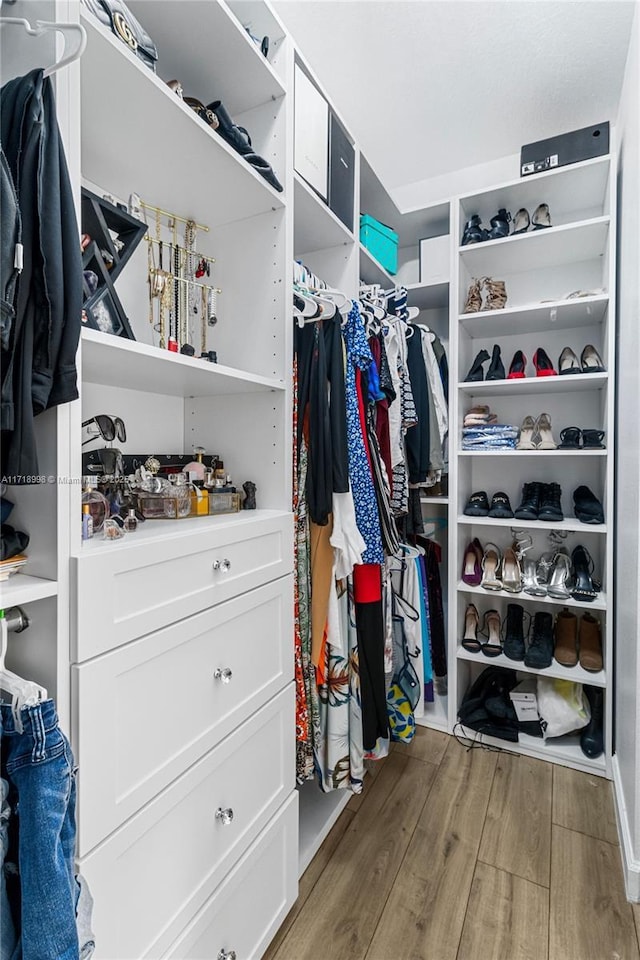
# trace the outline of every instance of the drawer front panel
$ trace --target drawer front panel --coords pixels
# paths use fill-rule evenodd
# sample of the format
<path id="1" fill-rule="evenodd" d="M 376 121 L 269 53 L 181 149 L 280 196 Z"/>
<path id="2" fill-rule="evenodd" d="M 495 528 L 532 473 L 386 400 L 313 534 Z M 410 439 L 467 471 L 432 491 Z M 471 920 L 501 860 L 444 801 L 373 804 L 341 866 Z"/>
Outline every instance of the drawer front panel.
<path id="1" fill-rule="evenodd" d="M 223 950 L 228 953 L 234 951 L 238 960 L 256 960 L 261 957 L 296 899 L 298 890 L 298 794 L 294 792 L 274 819 L 251 847 L 165 956 L 167 960 L 210 960 L 218 957 Z"/>
<path id="2" fill-rule="evenodd" d="M 78 721 L 74 743 L 78 766 L 79 800 L 78 834 L 79 856 L 83 856 L 164 789 L 293 679 L 293 577 L 285 577 L 154 633 L 71 670 Z"/>
<path id="3" fill-rule="evenodd" d="M 204 520 L 208 530 L 156 541 L 131 542 L 110 551 L 107 544 L 75 559 L 77 604 L 78 609 L 75 642 L 75 659 L 81 662 L 266 583 L 292 572 L 293 562 L 293 529 L 291 515 L 278 516 L 217 527 Z M 222 561 L 230 561 L 230 569 L 219 566 Z"/>
<path id="4" fill-rule="evenodd" d="M 97 943 L 96 960 L 133 960 L 166 952 L 294 789 L 295 752 L 294 685 L 290 685 L 91 854 L 80 860 L 80 869 L 90 885 L 95 902 L 93 924 Z M 232 809 L 234 818 L 227 823 L 215 813 Z"/>

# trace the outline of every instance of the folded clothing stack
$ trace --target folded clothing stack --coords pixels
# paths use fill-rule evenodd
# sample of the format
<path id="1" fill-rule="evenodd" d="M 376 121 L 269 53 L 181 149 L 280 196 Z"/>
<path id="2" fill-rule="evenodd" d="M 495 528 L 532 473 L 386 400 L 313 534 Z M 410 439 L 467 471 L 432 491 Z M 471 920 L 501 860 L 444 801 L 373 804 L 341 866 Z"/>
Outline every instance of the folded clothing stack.
<path id="1" fill-rule="evenodd" d="M 489 405 L 476 405 L 468 410 L 465 416 L 463 427 L 467 427 L 491 424 L 497 424 L 497 415 L 491 413 Z"/>
<path id="2" fill-rule="evenodd" d="M 462 450 L 499 449 L 515 449 L 518 431 L 514 426 L 503 424 L 494 424 L 490 425 L 462 428 Z"/>

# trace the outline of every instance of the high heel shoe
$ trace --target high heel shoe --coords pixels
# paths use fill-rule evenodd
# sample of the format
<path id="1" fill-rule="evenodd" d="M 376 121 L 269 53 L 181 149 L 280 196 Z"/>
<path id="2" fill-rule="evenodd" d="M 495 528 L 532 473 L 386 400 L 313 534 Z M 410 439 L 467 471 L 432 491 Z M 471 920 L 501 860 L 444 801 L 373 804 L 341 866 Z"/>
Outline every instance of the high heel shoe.
<path id="1" fill-rule="evenodd" d="M 553 567 L 547 588 L 548 595 L 556 599 L 568 600 L 571 595 L 568 585 L 570 583 L 571 571 L 571 561 L 567 551 L 561 547 L 555 555 Z"/>
<path id="2" fill-rule="evenodd" d="M 501 636 L 501 620 L 500 615 L 497 610 L 491 610 L 485 612 L 484 628 L 488 635 L 488 639 L 482 646 L 482 653 L 488 657 L 496 657 L 501 655 L 503 651 Z"/>
<path id="3" fill-rule="evenodd" d="M 516 447 L 519 450 L 532 450 L 536 449 L 535 444 L 533 441 L 533 436 L 535 428 L 535 420 L 528 414 L 523 421 L 520 430 L 520 435 Z"/>
<path id="4" fill-rule="evenodd" d="M 484 377 L 483 363 L 489 360 L 489 353 L 483 348 L 476 356 L 468 373 L 463 382 L 472 382 L 483 381 Z"/>
<path id="5" fill-rule="evenodd" d="M 503 589 L 510 593 L 520 593 L 522 590 L 522 573 L 518 557 L 513 547 L 505 549 L 502 559 L 502 567 L 501 576 Z"/>
<path id="6" fill-rule="evenodd" d="M 484 554 L 482 560 L 482 569 L 483 573 L 480 586 L 486 590 L 497 591 L 502 589 L 502 584 L 499 578 L 500 558 L 500 552 L 498 547 L 492 543 L 485 544 Z"/>
<path id="7" fill-rule="evenodd" d="M 598 596 L 599 581 L 593 579 L 594 563 L 587 549 L 583 545 L 578 545 L 573 549 L 571 557 L 574 574 L 570 592 L 572 597 L 582 603 L 587 602 L 593 602 Z"/>
<path id="8" fill-rule="evenodd" d="M 557 446 L 553 439 L 550 416 L 546 413 L 542 413 L 536 421 L 534 433 L 537 433 L 539 440 L 536 445 L 536 449 L 545 450 L 557 449 Z"/>
<path id="9" fill-rule="evenodd" d="M 495 280 L 489 277 L 484 279 L 484 285 L 487 291 L 487 300 L 485 310 L 491 310 L 504 309 L 508 299 L 505 282 L 500 280 Z"/>
<path id="10" fill-rule="evenodd" d="M 482 579 L 482 568 L 483 550 L 479 541 L 476 537 L 467 547 L 464 558 L 462 574 L 461 578 L 464 583 L 470 586 L 480 586 Z"/>
<path id="11" fill-rule="evenodd" d="M 477 632 L 479 624 L 479 617 L 477 609 L 474 604 L 468 604 L 465 613 L 465 624 L 464 635 L 461 644 L 463 648 L 473 653 L 479 653 L 483 646 L 477 637 Z"/>
<path id="12" fill-rule="evenodd" d="M 483 281 L 473 277 L 469 287 L 463 310 L 464 314 L 479 312 L 482 307 L 482 300 L 481 285 Z"/>
<path id="13" fill-rule="evenodd" d="M 530 225 L 530 216 L 528 211 L 524 208 L 520 208 L 517 212 L 514 219 L 514 228 L 513 233 L 514 235 L 523 233 L 527 231 Z"/>
<path id="14" fill-rule="evenodd" d="M 606 372 L 603 362 L 594 346 L 588 343 L 583 350 L 581 356 L 581 365 L 583 373 L 601 373 Z"/>
<path id="15" fill-rule="evenodd" d="M 558 448 L 565 449 L 580 449 L 581 445 L 582 431 L 577 427 L 566 427 L 560 431 L 560 438 L 561 442 Z"/>
<path id="16" fill-rule="evenodd" d="M 585 429 L 582 431 L 583 449 L 604 449 L 605 447 L 603 441 L 605 434 L 603 430 Z"/>
<path id="17" fill-rule="evenodd" d="M 504 380 L 506 375 L 504 366 L 501 357 L 501 351 L 499 345 L 495 344 L 493 348 L 490 366 L 489 366 L 485 380 L 487 381 Z"/>
<path id="18" fill-rule="evenodd" d="M 524 557 L 521 562 L 522 566 L 523 592 L 531 596 L 546 596 L 546 587 L 541 584 L 538 580 L 537 573 L 538 565 L 536 561 L 531 558 Z"/>
<path id="19" fill-rule="evenodd" d="M 489 230 L 487 239 L 491 240 L 504 238 L 508 236 L 510 228 L 509 224 L 511 221 L 511 214 L 502 207 L 495 216 L 491 220 L 491 229 Z"/>
<path id="20" fill-rule="evenodd" d="M 551 376 L 556 376 L 557 374 L 547 353 L 543 348 L 539 347 L 534 354 L 533 361 L 536 371 L 536 377 Z"/>
<path id="21" fill-rule="evenodd" d="M 488 232 L 481 224 L 481 219 L 479 215 L 472 215 L 465 224 L 462 237 L 461 246 L 465 246 L 471 244 L 485 241 L 488 237 Z"/>
<path id="22" fill-rule="evenodd" d="M 567 346 L 562 351 L 559 357 L 558 363 L 559 375 L 571 375 L 580 374 L 582 371 L 580 363 L 576 355 L 572 349 Z"/>
<path id="23" fill-rule="evenodd" d="M 537 230 L 551 227 L 552 225 L 550 217 L 549 206 L 545 203 L 540 203 L 534 212 L 532 219 L 533 226 L 533 230 Z"/>
<path id="24" fill-rule="evenodd" d="M 507 379 L 521 379 L 526 377 L 526 368 L 527 358 L 520 349 L 514 355 L 509 368 Z"/>

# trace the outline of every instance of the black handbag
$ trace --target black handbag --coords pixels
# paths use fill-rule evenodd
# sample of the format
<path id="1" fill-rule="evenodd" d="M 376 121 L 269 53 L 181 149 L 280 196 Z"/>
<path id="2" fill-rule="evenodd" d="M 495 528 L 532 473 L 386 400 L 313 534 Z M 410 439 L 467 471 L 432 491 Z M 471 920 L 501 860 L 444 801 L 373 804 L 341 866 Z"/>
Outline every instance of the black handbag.
<path id="1" fill-rule="evenodd" d="M 98 20 L 110 28 L 117 37 L 130 47 L 142 61 L 147 66 L 155 72 L 158 55 L 156 45 L 126 5 L 122 0 L 83 0 L 84 4 Z"/>

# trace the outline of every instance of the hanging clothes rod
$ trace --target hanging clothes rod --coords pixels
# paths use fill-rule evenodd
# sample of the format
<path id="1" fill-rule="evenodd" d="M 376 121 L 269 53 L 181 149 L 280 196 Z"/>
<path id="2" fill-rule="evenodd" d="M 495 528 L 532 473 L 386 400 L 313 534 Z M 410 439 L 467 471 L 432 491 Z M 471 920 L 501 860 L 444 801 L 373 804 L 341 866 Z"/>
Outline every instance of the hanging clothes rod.
<path id="1" fill-rule="evenodd" d="M 48 77 L 79 59 L 84 52 L 87 42 L 87 35 L 84 26 L 79 23 L 36 21 L 34 27 L 27 19 L 21 18 L 0 17 L 0 25 L 19 25 L 23 27 L 29 36 L 39 37 L 46 33 L 55 32 L 62 33 L 65 39 L 65 55 L 59 60 L 44 70 L 44 77 Z M 74 36 L 77 42 L 75 48 L 67 53 L 69 35 Z"/>

